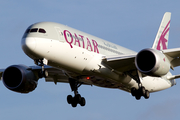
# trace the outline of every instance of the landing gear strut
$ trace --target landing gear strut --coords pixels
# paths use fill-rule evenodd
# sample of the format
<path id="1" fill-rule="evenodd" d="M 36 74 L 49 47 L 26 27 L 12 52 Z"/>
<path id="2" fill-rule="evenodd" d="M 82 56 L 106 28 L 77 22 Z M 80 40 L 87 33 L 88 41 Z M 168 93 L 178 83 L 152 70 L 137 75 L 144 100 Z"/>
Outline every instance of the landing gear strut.
<path id="1" fill-rule="evenodd" d="M 144 86 L 143 87 L 141 82 L 142 80 L 142 74 L 137 70 L 133 71 L 128 72 L 128 75 L 134 79 L 134 81 L 135 79 L 138 84 L 139 88 L 137 89 L 133 87 L 132 89 L 131 87 L 131 92 L 132 96 L 135 96 L 136 100 L 140 100 L 141 96 L 144 96 L 145 99 L 148 99 L 150 96 L 150 94 L 148 90 L 146 90 Z"/>
<path id="2" fill-rule="evenodd" d="M 73 106 L 71 107 L 76 107 L 78 103 L 79 104 L 82 106 L 85 106 L 86 102 L 84 97 L 80 97 L 82 96 L 78 93 L 78 87 L 82 86 L 80 85 L 82 84 L 77 81 L 77 80 L 70 78 L 69 77 L 69 81 L 72 91 L 74 91 L 74 97 L 71 96 L 73 95 L 69 95 L 68 94 L 67 99 L 68 104 L 71 104 Z"/>
<path id="3" fill-rule="evenodd" d="M 43 78 L 44 76 L 44 78 L 48 77 L 48 73 L 47 70 L 44 69 L 44 65 L 46 65 L 44 63 L 48 61 L 44 59 L 36 59 L 38 60 L 34 60 L 34 62 L 36 65 L 41 66 L 42 70 L 41 71 L 40 70 L 38 74 L 39 78 Z"/>

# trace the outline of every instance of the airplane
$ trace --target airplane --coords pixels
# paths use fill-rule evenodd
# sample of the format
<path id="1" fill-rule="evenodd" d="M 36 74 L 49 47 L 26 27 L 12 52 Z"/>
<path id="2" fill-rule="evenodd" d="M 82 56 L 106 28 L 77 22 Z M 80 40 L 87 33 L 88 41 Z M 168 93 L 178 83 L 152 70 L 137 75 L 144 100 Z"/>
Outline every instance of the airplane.
<path id="1" fill-rule="evenodd" d="M 78 89 L 81 85 L 93 85 L 101 87 L 119 89 L 128 92 L 138 100 L 142 97 L 146 99 L 150 98 L 150 93 L 160 91 L 176 85 L 175 79 L 180 78 L 180 75 L 173 75 L 170 73 L 170 69 L 174 70 L 174 67 L 180 66 L 180 48 L 167 49 L 168 43 L 171 14 L 170 12 L 166 12 L 163 17 L 152 47 L 143 49 L 141 51 L 137 52 L 131 50 L 110 42 L 61 24 L 52 22 L 41 22 L 30 25 L 25 32 L 22 38 L 21 43 L 22 49 L 26 55 L 32 59 L 35 64 L 34 66 L 16 65 L 12 65 L 4 69 L 0 69 L 0 76 L 3 83 L 7 88 L 15 92 L 24 93 L 32 92 L 37 87 L 38 79 L 45 78 L 45 82 L 53 82 L 56 84 L 60 82 L 69 84 L 74 96 L 70 95 L 67 96 L 67 101 L 72 107 L 76 107 L 78 104 L 85 107 L 86 99 L 79 94 Z"/>

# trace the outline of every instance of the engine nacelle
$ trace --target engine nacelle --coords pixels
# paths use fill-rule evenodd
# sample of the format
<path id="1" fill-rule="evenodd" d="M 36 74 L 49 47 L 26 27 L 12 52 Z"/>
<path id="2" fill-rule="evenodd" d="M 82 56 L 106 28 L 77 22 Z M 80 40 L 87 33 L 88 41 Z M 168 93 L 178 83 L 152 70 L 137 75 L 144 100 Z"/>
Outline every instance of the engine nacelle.
<path id="1" fill-rule="evenodd" d="M 10 66 L 6 69 L 5 70 L 3 73 L 3 82 L 6 87 L 11 90 L 17 92 L 24 93 L 28 93 L 34 90 L 37 86 L 37 81 L 38 79 L 29 67 L 22 65 L 13 65 L 11 66 Z"/>
<path id="2" fill-rule="evenodd" d="M 166 56 L 160 51 L 154 49 L 148 48 L 150 49 L 144 49 L 140 51 L 137 55 L 135 59 L 135 64 L 138 70 L 143 73 L 148 75 L 155 76 L 161 76 L 165 75 L 169 72 L 170 68 L 170 63 Z"/>

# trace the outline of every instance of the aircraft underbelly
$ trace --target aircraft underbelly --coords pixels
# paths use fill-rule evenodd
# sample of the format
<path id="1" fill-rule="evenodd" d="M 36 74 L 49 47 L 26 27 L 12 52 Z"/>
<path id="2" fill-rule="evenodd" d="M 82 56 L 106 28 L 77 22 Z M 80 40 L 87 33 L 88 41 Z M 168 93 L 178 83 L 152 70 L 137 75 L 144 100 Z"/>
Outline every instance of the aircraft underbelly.
<path id="1" fill-rule="evenodd" d="M 104 79 L 106 78 L 102 79 L 102 78 L 92 80 L 92 83 L 97 86 L 109 88 L 117 88 L 125 91 L 130 92 L 132 87 L 136 87 L 134 88 L 138 89 L 138 83 L 134 80 L 127 76 L 127 77 L 123 78 L 125 79 L 120 80 L 120 82 L 114 82 L 109 79 Z M 142 81 L 142 85 L 150 92 L 155 92 L 159 91 L 172 87 L 171 83 L 169 83 L 171 82 L 162 78 L 156 77 L 144 77 Z M 121 81 L 129 81 L 128 83 L 124 83 Z"/>

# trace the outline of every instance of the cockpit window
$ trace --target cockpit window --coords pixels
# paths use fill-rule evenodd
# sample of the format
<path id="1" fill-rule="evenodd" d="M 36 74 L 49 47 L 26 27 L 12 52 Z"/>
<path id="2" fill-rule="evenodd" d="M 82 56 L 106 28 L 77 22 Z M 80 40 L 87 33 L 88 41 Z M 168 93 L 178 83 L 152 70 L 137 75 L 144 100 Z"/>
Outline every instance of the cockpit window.
<path id="1" fill-rule="evenodd" d="M 29 33 L 30 31 L 30 29 L 27 29 L 25 33 Z"/>
<path id="2" fill-rule="evenodd" d="M 46 31 L 42 28 L 34 28 L 30 29 L 27 29 L 25 33 L 27 34 L 28 33 L 38 32 L 41 33 L 46 33 Z"/>
<path id="3" fill-rule="evenodd" d="M 44 29 L 40 28 L 39 31 L 41 33 L 46 33 L 46 31 Z"/>
<path id="4" fill-rule="evenodd" d="M 29 31 L 31 32 L 37 32 L 38 30 L 38 28 L 34 28 Z"/>

